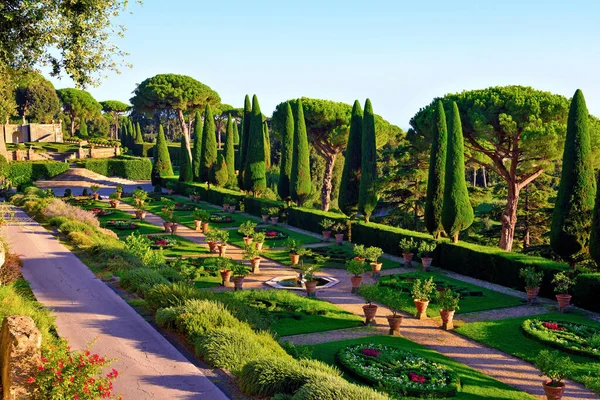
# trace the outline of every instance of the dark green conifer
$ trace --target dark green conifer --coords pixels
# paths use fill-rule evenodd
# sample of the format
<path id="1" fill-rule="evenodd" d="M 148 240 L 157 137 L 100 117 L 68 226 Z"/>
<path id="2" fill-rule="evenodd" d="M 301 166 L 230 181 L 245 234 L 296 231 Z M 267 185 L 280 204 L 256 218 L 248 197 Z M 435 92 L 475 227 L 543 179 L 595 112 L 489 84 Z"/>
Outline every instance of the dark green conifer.
<path id="1" fill-rule="evenodd" d="M 265 150 L 262 115 L 258 101 L 257 96 L 254 94 L 252 102 L 251 124 L 247 141 L 247 153 L 245 162 L 244 179 L 244 189 L 256 193 L 266 188 Z"/>
<path id="2" fill-rule="evenodd" d="M 200 181 L 203 182 L 215 183 L 211 177 L 215 175 L 210 172 L 215 168 L 215 164 L 217 160 L 217 152 L 216 131 L 213 114 L 210 105 L 207 103 L 204 115 L 204 123 L 202 137 L 202 143 L 200 169 Z"/>
<path id="3" fill-rule="evenodd" d="M 236 121 L 234 119 L 233 124 L 233 131 L 234 145 L 239 146 L 240 143 L 240 139 L 238 129 L 238 125 Z"/>
<path id="4" fill-rule="evenodd" d="M 159 125 L 159 131 L 154 151 L 154 161 L 151 178 L 153 186 L 161 183 L 161 177 L 166 177 L 174 175 L 167 144 L 162 125 Z"/>
<path id="5" fill-rule="evenodd" d="M 246 161 L 248 149 L 248 144 L 250 132 L 250 127 L 252 119 L 252 109 L 249 96 L 245 95 L 244 106 L 242 121 L 242 129 L 240 133 L 240 146 L 239 150 L 240 158 L 238 182 L 241 189 L 250 190 L 245 187 L 245 181 L 244 174 L 246 170 Z"/>
<path id="6" fill-rule="evenodd" d="M 136 134 L 134 142 L 136 144 L 142 144 L 144 143 L 141 128 L 139 123 L 136 123 Z"/>
<path id="7" fill-rule="evenodd" d="M 347 146 L 345 153 L 345 158 L 339 192 L 338 203 L 339 207 L 345 214 L 350 215 L 356 213 L 358 206 L 360 179 L 360 175 L 362 160 L 362 135 L 363 113 L 362 109 L 358 100 L 356 100 L 353 106 L 350 129 Z"/>
<path id="8" fill-rule="evenodd" d="M 263 124 L 264 143 L 265 147 L 265 165 L 268 170 L 271 166 L 271 148 L 269 132 L 268 125 L 266 121 L 264 121 Z"/>
<path id="9" fill-rule="evenodd" d="M 237 183 L 237 180 L 235 172 L 235 153 L 234 140 L 235 134 L 234 129 L 235 123 L 232 119 L 230 114 L 228 118 L 226 130 L 226 140 L 224 152 L 224 159 L 227 166 L 227 172 L 228 176 L 227 185 L 231 187 L 235 187 Z"/>
<path id="10" fill-rule="evenodd" d="M 203 126 L 200 112 L 198 110 L 195 115 L 194 126 L 194 137 L 192 151 L 192 160 L 193 182 L 201 182 L 200 178 L 201 164 L 202 137 Z"/>
<path id="11" fill-rule="evenodd" d="M 189 156 L 189 152 L 187 148 L 185 139 L 183 136 L 180 140 L 181 144 L 179 155 L 180 169 L 179 181 L 184 182 L 192 182 L 193 180 L 192 164 Z"/>
<path id="12" fill-rule="evenodd" d="M 376 162 L 377 158 L 376 147 L 375 120 L 372 105 L 370 99 L 367 99 L 365 104 L 363 120 L 361 155 L 361 176 L 359 190 L 359 202 L 358 206 L 359 210 L 365 217 L 365 221 L 369 222 L 370 217 L 377 204 L 378 196 L 376 191 L 377 177 L 377 169 Z"/>
<path id="13" fill-rule="evenodd" d="M 286 112 L 284 124 L 284 131 L 282 132 L 281 151 L 280 171 L 278 185 L 278 194 L 282 199 L 286 199 L 290 197 L 290 182 L 292 167 L 292 163 L 294 151 L 294 122 L 292 110 L 290 103 L 286 102 Z"/>
<path id="14" fill-rule="evenodd" d="M 292 200 L 302 206 L 312 191 L 312 186 L 310 172 L 310 153 L 307 132 L 302 103 L 301 99 L 298 99 L 296 107 L 296 114 L 294 118 L 294 151 L 292 161 L 290 184 L 290 195 Z"/>
<path id="15" fill-rule="evenodd" d="M 443 229 L 442 220 L 442 212 L 444 201 L 444 188 L 447 140 L 447 126 L 444 108 L 442 102 L 438 101 L 437 108 L 435 111 L 434 119 L 435 129 L 432 133 L 432 144 L 430 152 L 430 160 L 427 185 L 427 193 L 424 214 L 424 220 L 427 230 L 437 239 L 440 233 Z"/>
<path id="16" fill-rule="evenodd" d="M 222 153 L 219 153 L 216 161 L 213 168 L 213 175 L 212 180 L 217 187 L 222 187 L 226 185 L 228 181 L 228 167 Z"/>

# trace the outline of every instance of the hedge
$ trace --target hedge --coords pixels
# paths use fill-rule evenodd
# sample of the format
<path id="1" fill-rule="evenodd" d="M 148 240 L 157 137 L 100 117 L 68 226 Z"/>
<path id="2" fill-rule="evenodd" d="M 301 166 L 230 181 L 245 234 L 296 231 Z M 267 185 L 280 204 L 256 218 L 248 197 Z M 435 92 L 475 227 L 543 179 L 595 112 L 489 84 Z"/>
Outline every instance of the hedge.
<path id="1" fill-rule="evenodd" d="M 243 202 L 246 196 L 246 195 L 238 191 L 212 186 L 209 190 L 206 184 L 181 182 L 175 178 L 162 178 L 162 185 L 165 186 L 168 181 L 175 185 L 175 191 L 178 193 L 186 196 L 190 194 L 194 191 L 198 193 L 203 201 L 206 201 L 213 204 L 222 206 L 225 197 L 233 197 L 239 202 Z"/>
<path id="2" fill-rule="evenodd" d="M 574 294 L 573 299 L 574 303 L 583 308 L 594 311 L 600 312 L 600 298 L 598 294 L 600 293 L 600 273 L 584 273 L 577 276 L 577 281 L 573 292 Z"/>
<path id="3" fill-rule="evenodd" d="M 13 186 L 18 186 L 40 180 L 49 179 L 65 172 L 70 168 L 68 163 L 52 161 L 15 161 L 10 163 L 9 164 L 8 177 Z"/>
<path id="4" fill-rule="evenodd" d="M 356 222 L 352 224 L 352 241 L 363 244 L 366 246 L 376 246 L 381 248 L 387 253 L 395 255 L 401 255 L 399 244 L 400 240 L 407 238 L 413 238 L 417 243 L 424 240 L 430 241 L 434 240 L 431 235 L 375 223 Z"/>
<path id="5" fill-rule="evenodd" d="M 284 205 L 284 203 L 280 201 L 270 200 L 266 199 L 256 198 L 248 196 L 244 200 L 245 208 L 245 212 L 255 216 L 260 216 L 263 215 L 261 211 L 263 207 L 271 208 L 269 207 L 278 207 L 282 208 Z"/>
<path id="6" fill-rule="evenodd" d="M 321 234 L 322 230 L 320 224 L 323 219 L 329 219 L 342 222 L 348 220 L 345 215 L 300 207 L 290 207 L 288 210 L 288 224 L 292 225 L 298 228 Z"/>
<path id="7" fill-rule="evenodd" d="M 142 157 L 153 157 L 153 151 L 155 144 L 153 143 L 147 143 L 139 144 L 139 143 L 133 145 L 133 149 L 132 150 L 134 154 L 139 156 Z"/>
<path id="8" fill-rule="evenodd" d="M 100 159 L 85 159 L 85 168 L 105 176 L 114 176 L 132 180 L 150 180 L 152 168 L 152 164 L 149 159 L 145 158 L 125 157 L 118 157 L 120 158 Z"/>

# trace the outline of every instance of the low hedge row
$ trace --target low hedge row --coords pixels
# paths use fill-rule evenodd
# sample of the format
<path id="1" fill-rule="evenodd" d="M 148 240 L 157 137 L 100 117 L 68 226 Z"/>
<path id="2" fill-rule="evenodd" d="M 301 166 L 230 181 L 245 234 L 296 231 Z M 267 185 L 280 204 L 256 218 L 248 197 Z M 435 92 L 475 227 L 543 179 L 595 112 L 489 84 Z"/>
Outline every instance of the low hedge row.
<path id="1" fill-rule="evenodd" d="M 323 219 L 329 219 L 337 222 L 346 221 L 347 219 L 346 215 L 299 207 L 290 207 L 288 210 L 288 224 L 292 225 L 298 228 L 321 234 L 322 230 L 320 223 Z"/>
<path id="2" fill-rule="evenodd" d="M 68 163 L 52 161 L 13 161 L 9 165 L 8 177 L 13 186 L 19 186 L 39 180 L 49 179 L 65 172 L 70 168 Z"/>
<path id="3" fill-rule="evenodd" d="M 98 159 L 85 159 L 85 168 L 105 176 L 118 177 L 134 180 L 150 180 L 152 168 L 152 164 L 149 159 L 145 158 L 125 157 L 118 157 L 120 158 Z"/>
<path id="4" fill-rule="evenodd" d="M 155 146 L 155 144 L 151 143 L 144 143 L 142 144 L 134 144 L 132 149 L 131 149 L 135 155 L 142 157 L 153 157 L 153 150 Z"/>

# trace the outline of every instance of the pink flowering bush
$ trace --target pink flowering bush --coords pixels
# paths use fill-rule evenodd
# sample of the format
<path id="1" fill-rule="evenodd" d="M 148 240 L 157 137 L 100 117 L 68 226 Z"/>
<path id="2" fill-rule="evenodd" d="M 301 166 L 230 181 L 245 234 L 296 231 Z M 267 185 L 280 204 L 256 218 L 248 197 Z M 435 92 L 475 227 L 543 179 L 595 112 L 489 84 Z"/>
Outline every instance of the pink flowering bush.
<path id="1" fill-rule="evenodd" d="M 84 210 L 78 207 L 73 206 L 66 203 L 62 200 L 56 198 L 51 200 L 44 210 L 43 215 L 47 218 L 57 217 L 61 216 L 81 222 L 91 227 L 98 228 L 100 225 L 97 218 L 93 212 Z"/>

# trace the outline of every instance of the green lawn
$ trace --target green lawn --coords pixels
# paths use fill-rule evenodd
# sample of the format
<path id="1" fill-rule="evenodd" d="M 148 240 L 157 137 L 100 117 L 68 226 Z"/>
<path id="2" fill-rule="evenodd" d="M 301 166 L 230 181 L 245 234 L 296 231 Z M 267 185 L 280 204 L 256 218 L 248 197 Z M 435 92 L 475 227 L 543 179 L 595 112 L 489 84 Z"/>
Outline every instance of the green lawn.
<path id="1" fill-rule="evenodd" d="M 210 254 L 208 248 L 207 248 L 182 237 L 177 235 L 172 235 L 168 234 L 164 236 L 169 236 L 177 240 L 178 244 L 172 247 L 167 247 L 163 249 L 163 253 L 165 257 L 187 257 L 201 255 L 206 254 L 204 255 Z"/>
<path id="2" fill-rule="evenodd" d="M 548 346 L 525 336 L 521 329 L 521 325 L 524 320 L 531 318 L 536 318 L 544 320 L 565 321 L 600 326 L 600 324 L 578 315 L 571 314 L 550 313 L 531 317 L 524 317 L 507 319 L 499 321 L 489 321 L 464 324 L 456 329 L 457 332 L 472 339 L 498 349 L 506 353 L 511 354 L 527 361 L 532 362 L 540 351 L 544 349 L 554 350 Z M 564 355 L 569 355 L 576 365 L 575 369 L 568 375 L 570 379 L 583 383 L 590 389 L 600 394 L 600 361 L 591 358 L 560 352 Z"/>
<path id="3" fill-rule="evenodd" d="M 438 287 L 448 287 L 455 291 L 461 292 L 461 300 L 459 304 L 460 308 L 457 313 L 466 313 L 501 308 L 521 305 L 525 303 L 523 299 L 487 289 L 461 281 L 457 280 L 432 272 L 412 272 L 405 274 L 400 274 L 385 276 L 378 281 L 379 289 L 377 293 L 376 301 L 385 304 L 389 294 L 402 290 L 404 301 L 404 305 L 400 308 L 405 312 L 414 315 L 417 313 L 410 293 L 412 285 L 412 280 L 418 278 L 423 280 L 433 277 Z M 427 310 L 427 315 L 431 317 L 439 317 L 439 311 L 434 298 L 431 302 Z"/>
<path id="4" fill-rule="evenodd" d="M 467 400 L 494 399 L 534 400 L 532 396 L 506 385 L 463 364 L 448 358 L 434 351 L 401 337 L 381 336 L 373 336 L 365 338 L 332 342 L 310 346 L 313 351 L 313 357 L 332 365 L 336 365 L 336 353 L 344 346 L 363 343 L 367 344 L 371 343 L 397 347 L 403 350 L 408 350 L 433 361 L 447 366 L 459 374 L 463 390 L 451 399 Z M 344 373 L 345 378 L 352 382 L 360 383 L 361 382 Z M 413 399 L 408 397 L 401 397 L 405 399 Z"/>
<path id="5" fill-rule="evenodd" d="M 280 226 L 272 227 L 272 229 L 282 232 L 292 238 L 300 241 L 305 244 L 310 244 L 319 243 L 320 239 L 307 235 L 290 230 Z M 283 247 L 285 242 L 287 238 L 283 239 L 268 239 L 264 241 L 263 249 L 275 248 L 279 248 Z M 244 244 L 243 235 L 237 232 L 237 230 L 230 230 L 230 243 L 231 243 L 240 247 L 243 247 Z M 264 227 L 268 230 L 271 227 Z M 211 226 L 217 226 L 215 223 Z"/>

